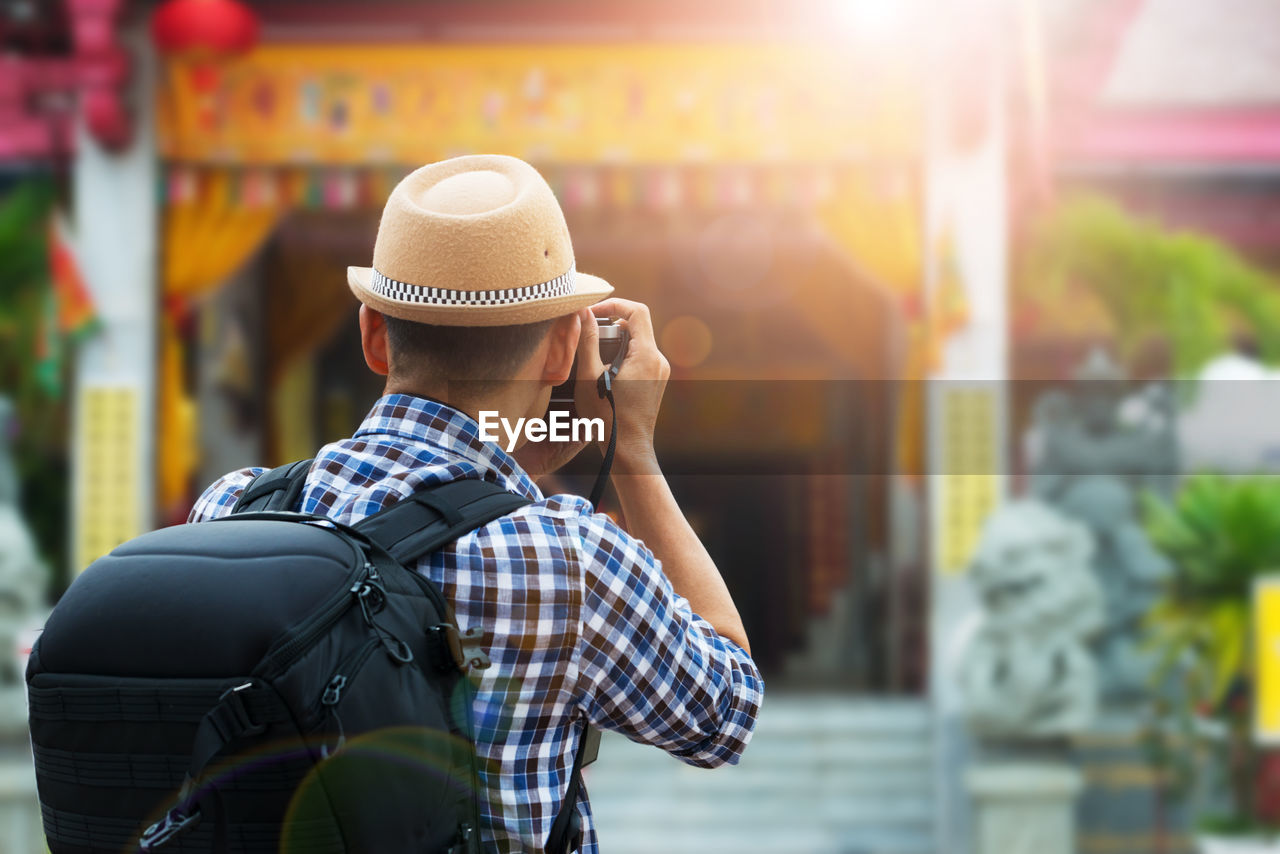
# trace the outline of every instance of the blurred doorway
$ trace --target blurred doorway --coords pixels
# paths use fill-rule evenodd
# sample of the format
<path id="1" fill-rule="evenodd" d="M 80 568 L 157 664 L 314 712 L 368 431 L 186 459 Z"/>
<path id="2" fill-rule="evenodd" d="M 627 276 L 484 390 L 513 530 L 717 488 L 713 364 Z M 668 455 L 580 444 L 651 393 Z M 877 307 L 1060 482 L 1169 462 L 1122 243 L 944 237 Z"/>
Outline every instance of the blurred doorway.
<path id="1" fill-rule="evenodd" d="M 651 304 L 660 345 L 674 366 L 659 431 L 660 457 L 676 493 L 735 593 L 762 669 L 771 681 L 881 693 L 922 693 L 924 586 L 891 555 L 890 487 L 894 466 L 903 322 L 895 301 L 802 211 L 762 208 L 725 213 L 619 212 L 569 215 L 579 269 L 606 277 L 621 295 Z M 363 366 L 354 303 L 345 283 L 345 267 L 369 257 L 378 218 L 374 211 L 297 211 L 279 227 L 247 289 L 265 323 L 250 361 L 262 380 L 252 428 L 267 463 L 309 456 L 320 444 L 351 433 L 381 391 L 381 381 Z M 590 449 L 565 473 L 565 487 L 585 493 L 599 460 Z"/>

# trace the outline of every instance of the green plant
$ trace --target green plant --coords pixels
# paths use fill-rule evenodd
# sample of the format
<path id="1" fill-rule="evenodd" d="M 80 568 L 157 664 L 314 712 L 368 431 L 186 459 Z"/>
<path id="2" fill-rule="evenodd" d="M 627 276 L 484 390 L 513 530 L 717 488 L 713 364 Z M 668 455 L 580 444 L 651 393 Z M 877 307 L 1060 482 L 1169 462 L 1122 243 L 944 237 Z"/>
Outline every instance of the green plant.
<path id="1" fill-rule="evenodd" d="M 51 302 L 47 231 L 54 194 L 49 182 L 31 178 L 0 195 L 0 394 L 11 398 L 15 404 L 18 422 L 16 435 L 4 437 L 13 442 L 13 452 L 22 489 L 24 514 L 34 529 L 39 547 L 51 566 L 63 566 L 66 549 L 66 515 L 69 469 L 67 461 L 67 406 L 54 389 L 66 383 L 52 382 L 50 372 L 63 369 L 56 361 L 39 358 L 40 349 L 52 343 L 41 337 L 49 334 Z"/>
<path id="2" fill-rule="evenodd" d="M 1230 348 L 1239 332 L 1250 336 L 1266 363 L 1280 363 L 1280 291 L 1271 277 L 1213 238 L 1188 232 L 1174 232 L 1130 214 L 1110 200 L 1093 194 L 1069 197 L 1035 230 L 1028 259 L 1027 280 L 1039 299 L 1061 302 L 1083 290 L 1099 302 L 1111 320 L 1122 360 L 1132 362 L 1143 346 L 1154 340 L 1168 341 L 1174 373 L 1182 377 L 1192 376 L 1209 360 Z"/>
<path id="3" fill-rule="evenodd" d="M 1151 688 L 1155 717 L 1150 743 L 1153 754 L 1174 787 L 1185 793 L 1219 761 L 1228 794 L 1227 815 L 1205 817 L 1202 823 L 1219 828 L 1252 829 L 1263 826 L 1255 794 L 1260 755 L 1252 740 L 1250 689 L 1252 666 L 1249 642 L 1251 590 L 1257 576 L 1280 569 L 1280 478 L 1256 477 L 1232 479 L 1216 475 L 1197 475 L 1186 480 L 1171 505 L 1150 496 L 1145 501 L 1145 527 L 1153 545 L 1171 559 L 1175 571 L 1145 621 L 1145 642 L 1155 661 Z"/>

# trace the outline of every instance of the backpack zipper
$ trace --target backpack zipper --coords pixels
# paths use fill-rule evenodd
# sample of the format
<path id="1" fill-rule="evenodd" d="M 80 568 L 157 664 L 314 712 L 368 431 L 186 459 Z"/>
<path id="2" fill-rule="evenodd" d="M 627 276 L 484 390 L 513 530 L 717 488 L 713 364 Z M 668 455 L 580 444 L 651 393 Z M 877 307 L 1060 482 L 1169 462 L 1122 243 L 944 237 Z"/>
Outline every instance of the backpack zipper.
<path id="1" fill-rule="evenodd" d="M 417 571 L 415 567 L 401 563 L 390 557 L 392 565 L 409 575 L 423 591 L 427 598 L 432 604 L 442 618 L 447 618 L 452 612 L 449 604 L 433 581 Z"/>
<path id="2" fill-rule="evenodd" d="M 377 623 L 373 616 L 385 605 L 387 593 L 376 570 L 372 564 L 368 564 L 368 573 L 365 579 L 352 586 L 352 592 L 356 595 L 365 623 L 373 632 L 386 649 L 391 658 L 398 664 L 406 664 L 415 660 L 410 646 L 390 631 Z M 377 599 L 376 603 L 371 601 Z"/>
<path id="3" fill-rule="evenodd" d="M 325 686 L 318 702 L 316 713 L 332 718 L 336 724 L 337 738 L 332 748 L 326 743 L 321 745 L 320 751 L 322 758 L 328 758 L 345 747 L 345 729 L 337 709 L 346 688 L 357 676 L 380 643 L 380 639 L 375 637 L 368 640 L 339 664 Z"/>
<path id="4" fill-rule="evenodd" d="M 441 620 L 446 623 L 456 623 L 455 612 L 437 585 L 428 577 L 420 572 L 414 567 L 403 564 L 391 557 L 392 565 L 409 575 L 422 590 L 426 597 L 434 607 Z M 388 652 L 398 662 L 405 663 L 413 657 L 404 643 L 388 633 L 399 647 L 399 652 L 388 643 Z M 375 569 L 371 569 L 371 579 L 377 582 L 380 578 Z M 370 616 L 366 615 L 366 621 L 377 631 L 383 631 L 373 624 Z M 404 657 L 402 653 L 408 653 L 408 658 Z"/>
<path id="5" fill-rule="evenodd" d="M 337 666 L 333 674 L 326 684 L 319 701 L 320 707 L 330 707 L 335 706 L 340 702 L 344 690 L 356 677 L 380 642 L 378 638 L 370 638 L 360 647 Z"/>
<path id="6" fill-rule="evenodd" d="M 358 570 L 353 583 L 349 581 L 340 594 L 334 596 L 319 610 L 294 631 L 286 643 L 267 654 L 260 668 L 262 678 L 270 680 L 282 673 L 341 617 L 359 601 L 359 591 L 371 582 L 377 580 L 377 574 L 371 563 L 366 560 L 363 566 Z"/>

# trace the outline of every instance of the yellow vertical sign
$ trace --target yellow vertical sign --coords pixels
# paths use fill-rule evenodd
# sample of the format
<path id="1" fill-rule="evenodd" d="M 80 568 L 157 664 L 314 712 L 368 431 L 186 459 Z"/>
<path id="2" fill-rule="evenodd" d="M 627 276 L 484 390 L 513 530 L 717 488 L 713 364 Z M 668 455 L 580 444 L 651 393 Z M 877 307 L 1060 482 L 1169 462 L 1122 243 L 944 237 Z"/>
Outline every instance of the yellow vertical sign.
<path id="1" fill-rule="evenodd" d="M 1253 616 L 1256 671 L 1255 722 L 1255 738 L 1262 744 L 1280 745 L 1280 576 L 1260 578 L 1254 585 L 1254 612 Z"/>
<path id="2" fill-rule="evenodd" d="M 940 396 L 941 454 L 939 473 L 940 509 L 938 530 L 940 563 L 943 572 L 954 573 L 962 571 L 970 561 L 980 536 L 983 523 L 996 506 L 999 499 L 998 399 L 992 387 L 947 387 Z"/>
<path id="3" fill-rule="evenodd" d="M 75 548 L 76 570 L 81 571 L 90 563 L 141 532 L 138 514 L 138 480 L 137 439 L 139 424 L 137 391 L 128 387 L 89 387 L 80 392 L 77 432 L 80 477 L 76 494 L 78 527 Z"/>

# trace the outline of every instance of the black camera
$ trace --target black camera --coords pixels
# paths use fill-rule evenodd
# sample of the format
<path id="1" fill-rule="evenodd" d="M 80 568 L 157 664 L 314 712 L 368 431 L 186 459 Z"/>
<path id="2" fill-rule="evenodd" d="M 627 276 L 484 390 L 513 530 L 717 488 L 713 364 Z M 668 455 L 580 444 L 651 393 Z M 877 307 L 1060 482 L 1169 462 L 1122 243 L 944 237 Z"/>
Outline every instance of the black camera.
<path id="1" fill-rule="evenodd" d="M 616 375 L 618 367 L 625 356 L 629 337 L 626 329 L 616 324 L 614 320 L 606 318 L 597 318 L 600 356 L 607 369 Z M 550 400 L 551 405 L 572 406 L 574 399 L 574 388 L 576 380 L 577 362 L 576 357 L 568 379 L 552 389 Z"/>

